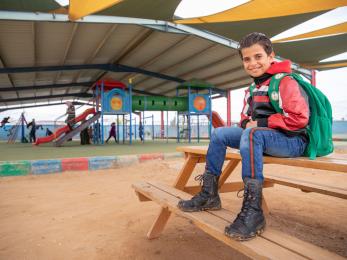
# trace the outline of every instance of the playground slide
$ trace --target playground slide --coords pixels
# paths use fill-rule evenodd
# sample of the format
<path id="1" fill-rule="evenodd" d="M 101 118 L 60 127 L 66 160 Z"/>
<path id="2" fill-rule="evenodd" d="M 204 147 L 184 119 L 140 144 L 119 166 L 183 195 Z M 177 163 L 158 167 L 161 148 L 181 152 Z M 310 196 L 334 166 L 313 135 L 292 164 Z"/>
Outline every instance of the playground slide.
<path id="1" fill-rule="evenodd" d="M 216 111 L 212 111 L 212 126 L 215 128 L 226 126 L 226 123 L 224 121 Z"/>
<path id="2" fill-rule="evenodd" d="M 58 129 L 51 135 L 44 137 L 37 138 L 35 145 L 40 145 L 38 144 L 44 143 L 51 142 L 60 136 L 64 133 L 65 133 L 71 130 L 69 128 L 67 125 Z M 82 113 L 82 114 L 76 117 L 75 120 L 76 123 L 83 120 L 90 114 L 95 114 L 95 110 L 94 108 L 90 108 L 86 110 Z"/>

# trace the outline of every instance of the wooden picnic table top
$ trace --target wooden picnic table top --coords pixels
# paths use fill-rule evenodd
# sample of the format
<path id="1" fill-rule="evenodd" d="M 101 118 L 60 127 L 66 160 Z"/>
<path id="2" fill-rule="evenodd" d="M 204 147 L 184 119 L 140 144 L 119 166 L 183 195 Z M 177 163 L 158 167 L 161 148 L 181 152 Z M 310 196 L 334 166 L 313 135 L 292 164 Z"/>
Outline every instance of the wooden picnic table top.
<path id="1" fill-rule="evenodd" d="M 322 157 L 318 157 L 314 160 L 311 160 L 307 157 L 285 158 L 276 157 L 268 156 L 264 156 L 264 163 L 275 164 L 279 164 L 284 165 L 293 166 L 318 169 L 332 171 L 343 172 L 347 173 L 347 154 L 341 154 L 333 153 L 329 155 Z M 181 146 L 176 148 L 177 151 L 183 152 L 196 155 L 200 155 L 205 156 L 207 153 L 208 146 Z M 225 159 L 229 160 L 234 159 L 240 160 L 241 156 L 238 149 L 228 148 Z"/>

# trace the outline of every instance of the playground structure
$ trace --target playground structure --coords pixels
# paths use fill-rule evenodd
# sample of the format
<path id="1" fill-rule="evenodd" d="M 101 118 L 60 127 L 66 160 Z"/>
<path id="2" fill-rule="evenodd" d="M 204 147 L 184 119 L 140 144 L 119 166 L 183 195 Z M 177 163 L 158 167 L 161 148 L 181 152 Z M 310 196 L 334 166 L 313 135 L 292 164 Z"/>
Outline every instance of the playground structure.
<path id="1" fill-rule="evenodd" d="M 99 118 L 100 114 L 95 112 L 95 108 L 90 108 L 86 110 L 81 114 L 74 119 L 75 123 L 82 121 L 84 121 L 88 115 L 92 114 L 94 116 L 93 117 L 80 124 L 79 126 L 72 130 L 67 125 L 57 129 L 53 134 L 45 137 L 42 137 L 38 138 L 35 144 L 36 145 L 43 143 L 51 142 L 55 140 L 55 146 L 61 146 L 64 142 L 80 132 L 84 129 L 86 128 L 96 120 Z"/>
<path id="2" fill-rule="evenodd" d="M 127 86 L 121 82 L 113 81 L 99 81 L 95 84 L 94 93 L 94 98 L 96 107 L 96 111 L 101 113 L 100 120 L 101 131 L 100 140 L 96 140 L 97 143 L 103 144 L 104 136 L 104 116 L 109 115 L 117 115 L 117 139 L 119 134 L 119 116 L 123 116 L 123 142 L 129 135 L 129 143 L 132 144 L 133 130 L 135 126 L 134 136 L 136 139 L 136 131 L 137 123 L 136 118 L 133 118 L 133 114 L 139 115 L 139 121 L 138 125 L 140 129 L 144 126 L 145 119 L 150 118 L 145 116 L 145 111 L 173 111 L 177 112 L 177 141 L 180 142 L 180 119 L 182 116 L 187 118 L 187 133 L 188 141 L 191 142 L 191 117 L 194 116 L 198 117 L 203 115 L 213 119 L 208 126 L 208 135 L 211 135 L 212 126 L 219 127 L 225 124 L 216 112 L 212 112 L 211 105 L 212 86 L 207 84 L 204 85 L 196 81 L 187 82 L 177 87 L 176 97 L 154 96 L 133 96 L 131 83 Z M 152 139 L 154 139 L 154 120 L 152 114 Z M 200 141 L 200 131 L 198 122 L 197 140 Z M 164 127 L 163 126 L 163 120 L 161 120 L 161 136 L 163 136 Z M 179 95 L 180 90 L 186 90 L 186 96 Z M 140 130 L 138 135 L 145 135 L 144 130 Z M 145 138 L 140 138 L 144 141 Z"/>
<path id="3" fill-rule="evenodd" d="M 54 142 L 54 146 L 60 146 L 65 142 L 89 126 L 93 125 L 93 142 L 97 144 L 104 144 L 104 117 L 108 115 L 117 115 L 117 141 L 119 141 L 119 116 L 122 116 L 123 134 L 123 144 L 128 136 L 131 145 L 134 138 L 140 137 L 143 143 L 147 132 L 144 131 L 145 120 L 151 120 L 151 129 L 152 141 L 155 137 L 154 130 L 154 116 L 145 116 L 145 111 L 166 111 L 167 121 L 168 123 L 168 112 L 173 111 L 177 112 L 176 122 L 177 130 L 177 143 L 184 139 L 190 143 L 192 139 L 192 116 L 196 117 L 197 133 L 197 141 L 200 142 L 200 125 L 199 116 L 206 116 L 213 119 L 208 121 L 208 136 L 210 136 L 212 127 L 218 127 L 226 125 L 217 112 L 212 111 L 211 106 L 212 86 L 195 80 L 186 82 L 177 87 L 175 97 L 157 96 L 133 96 L 131 82 L 127 86 L 121 82 L 115 81 L 100 80 L 94 85 L 93 92 L 93 107 L 86 110 L 74 119 L 75 128 L 71 129 L 67 125 L 59 128 L 52 134 L 48 136 L 38 138 L 35 145 L 39 145 L 43 143 Z M 163 117 L 162 117 L 160 131 L 163 139 L 164 133 Z M 132 115 L 134 114 L 139 117 L 139 121 Z M 179 94 L 183 90 L 185 91 L 185 95 Z M 93 116 L 87 120 L 89 115 Z M 138 136 L 136 131 L 138 127 Z"/>
<path id="4" fill-rule="evenodd" d="M 20 129 L 21 135 L 21 139 L 20 139 L 22 143 L 27 142 L 26 138 L 25 137 L 25 129 L 24 124 L 27 124 L 27 122 L 24 115 L 24 112 L 22 112 L 20 117 L 17 121 L 15 125 L 13 125 L 11 129 L 8 131 L 10 131 L 9 136 L 7 143 L 15 143 L 16 140 L 18 135 Z"/>

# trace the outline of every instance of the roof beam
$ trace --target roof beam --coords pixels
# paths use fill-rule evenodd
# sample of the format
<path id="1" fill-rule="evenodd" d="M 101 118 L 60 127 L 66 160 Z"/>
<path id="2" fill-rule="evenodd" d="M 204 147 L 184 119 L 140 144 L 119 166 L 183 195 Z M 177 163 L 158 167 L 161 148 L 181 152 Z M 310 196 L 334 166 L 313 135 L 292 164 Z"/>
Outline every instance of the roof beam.
<path id="1" fill-rule="evenodd" d="M 2 68 L 0 68 L 0 74 L 19 73 L 37 72 L 54 71 L 74 70 L 91 69 L 96 69 L 115 72 L 132 72 L 144 74 L 149 76 L 158 78 L 171 81 L 179 82 L 180 83 L 185 81 L 181 79 L 176 77 L 175 77 L 142 69 L 120 64 L 84 64 L 80 65 L 74 65 L 52 66 L 48 66 L 26 67 Z"/>
<path id="2" fill-rule="evenodd" d="M 59 102 L 57 103 L 39 104 L 40 105 L 34 104 L 36 105 L 21 106 L 17 106 L 4 108 L 0 109 L 0 112 L 2 112 L 10 110 L 22 109 L 31 108 L 40 107 L 53 106 L 65 104 L 63 102 Z M 92 104 L 77 101 L 73 101 L 75 102 L 71 102 L 75 105 L 88 105 L 92 106 Z"/>
<path id="3" fill-rule="evenodd" d="M 73 93 L 57 95 L 35 96 L 20 98 L 2 99 L 0 99 L 0 102 L 10 102 L 25 101 L 32 100 L 49 99 L 54 98 L 69 97 L 88 98 L 90 98 L 94 96 L 91 94 L 86 93 L 82 93 L 78 92 L 80 93 Z"/>
<path id="4" fill-rule="evenodd" d="M 54 84 L 43 85 L 27 86 L 15 87 L 0 88 L 0 92 L 19 91 L 33 90 L 46 89 L 51 89 L 68 87 L 72 87 L 91 86 L 89 85 L 95 83 L 93 82 L 83 82 L 79 83 L 72 83 Z"/>

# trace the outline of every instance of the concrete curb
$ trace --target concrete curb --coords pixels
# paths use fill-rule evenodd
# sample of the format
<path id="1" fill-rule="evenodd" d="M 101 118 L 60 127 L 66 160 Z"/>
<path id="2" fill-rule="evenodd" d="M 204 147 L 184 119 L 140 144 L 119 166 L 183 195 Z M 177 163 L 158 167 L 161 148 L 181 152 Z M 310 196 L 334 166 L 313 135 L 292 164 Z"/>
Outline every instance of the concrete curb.
<path id="1" fill-rule="evenodd" d="M 183 158 L 185 154 L 178 152 L 172 153 L 156 153 L 132 155 L 112 156 L 83 157 L 77 158 L 69 158 L 46 160 L 36 160 L 28 161 L 30 160 L 16 161 L 4 161 L 0 162 L 0 177 L 13 176 L 34 175 L 56 173 L 60 173 L 64 171 L 92 171 L 102 169 L 107 169 L 120 168 L 135 164 L 153 160 L 168 160 L 176 158 Z"/>

